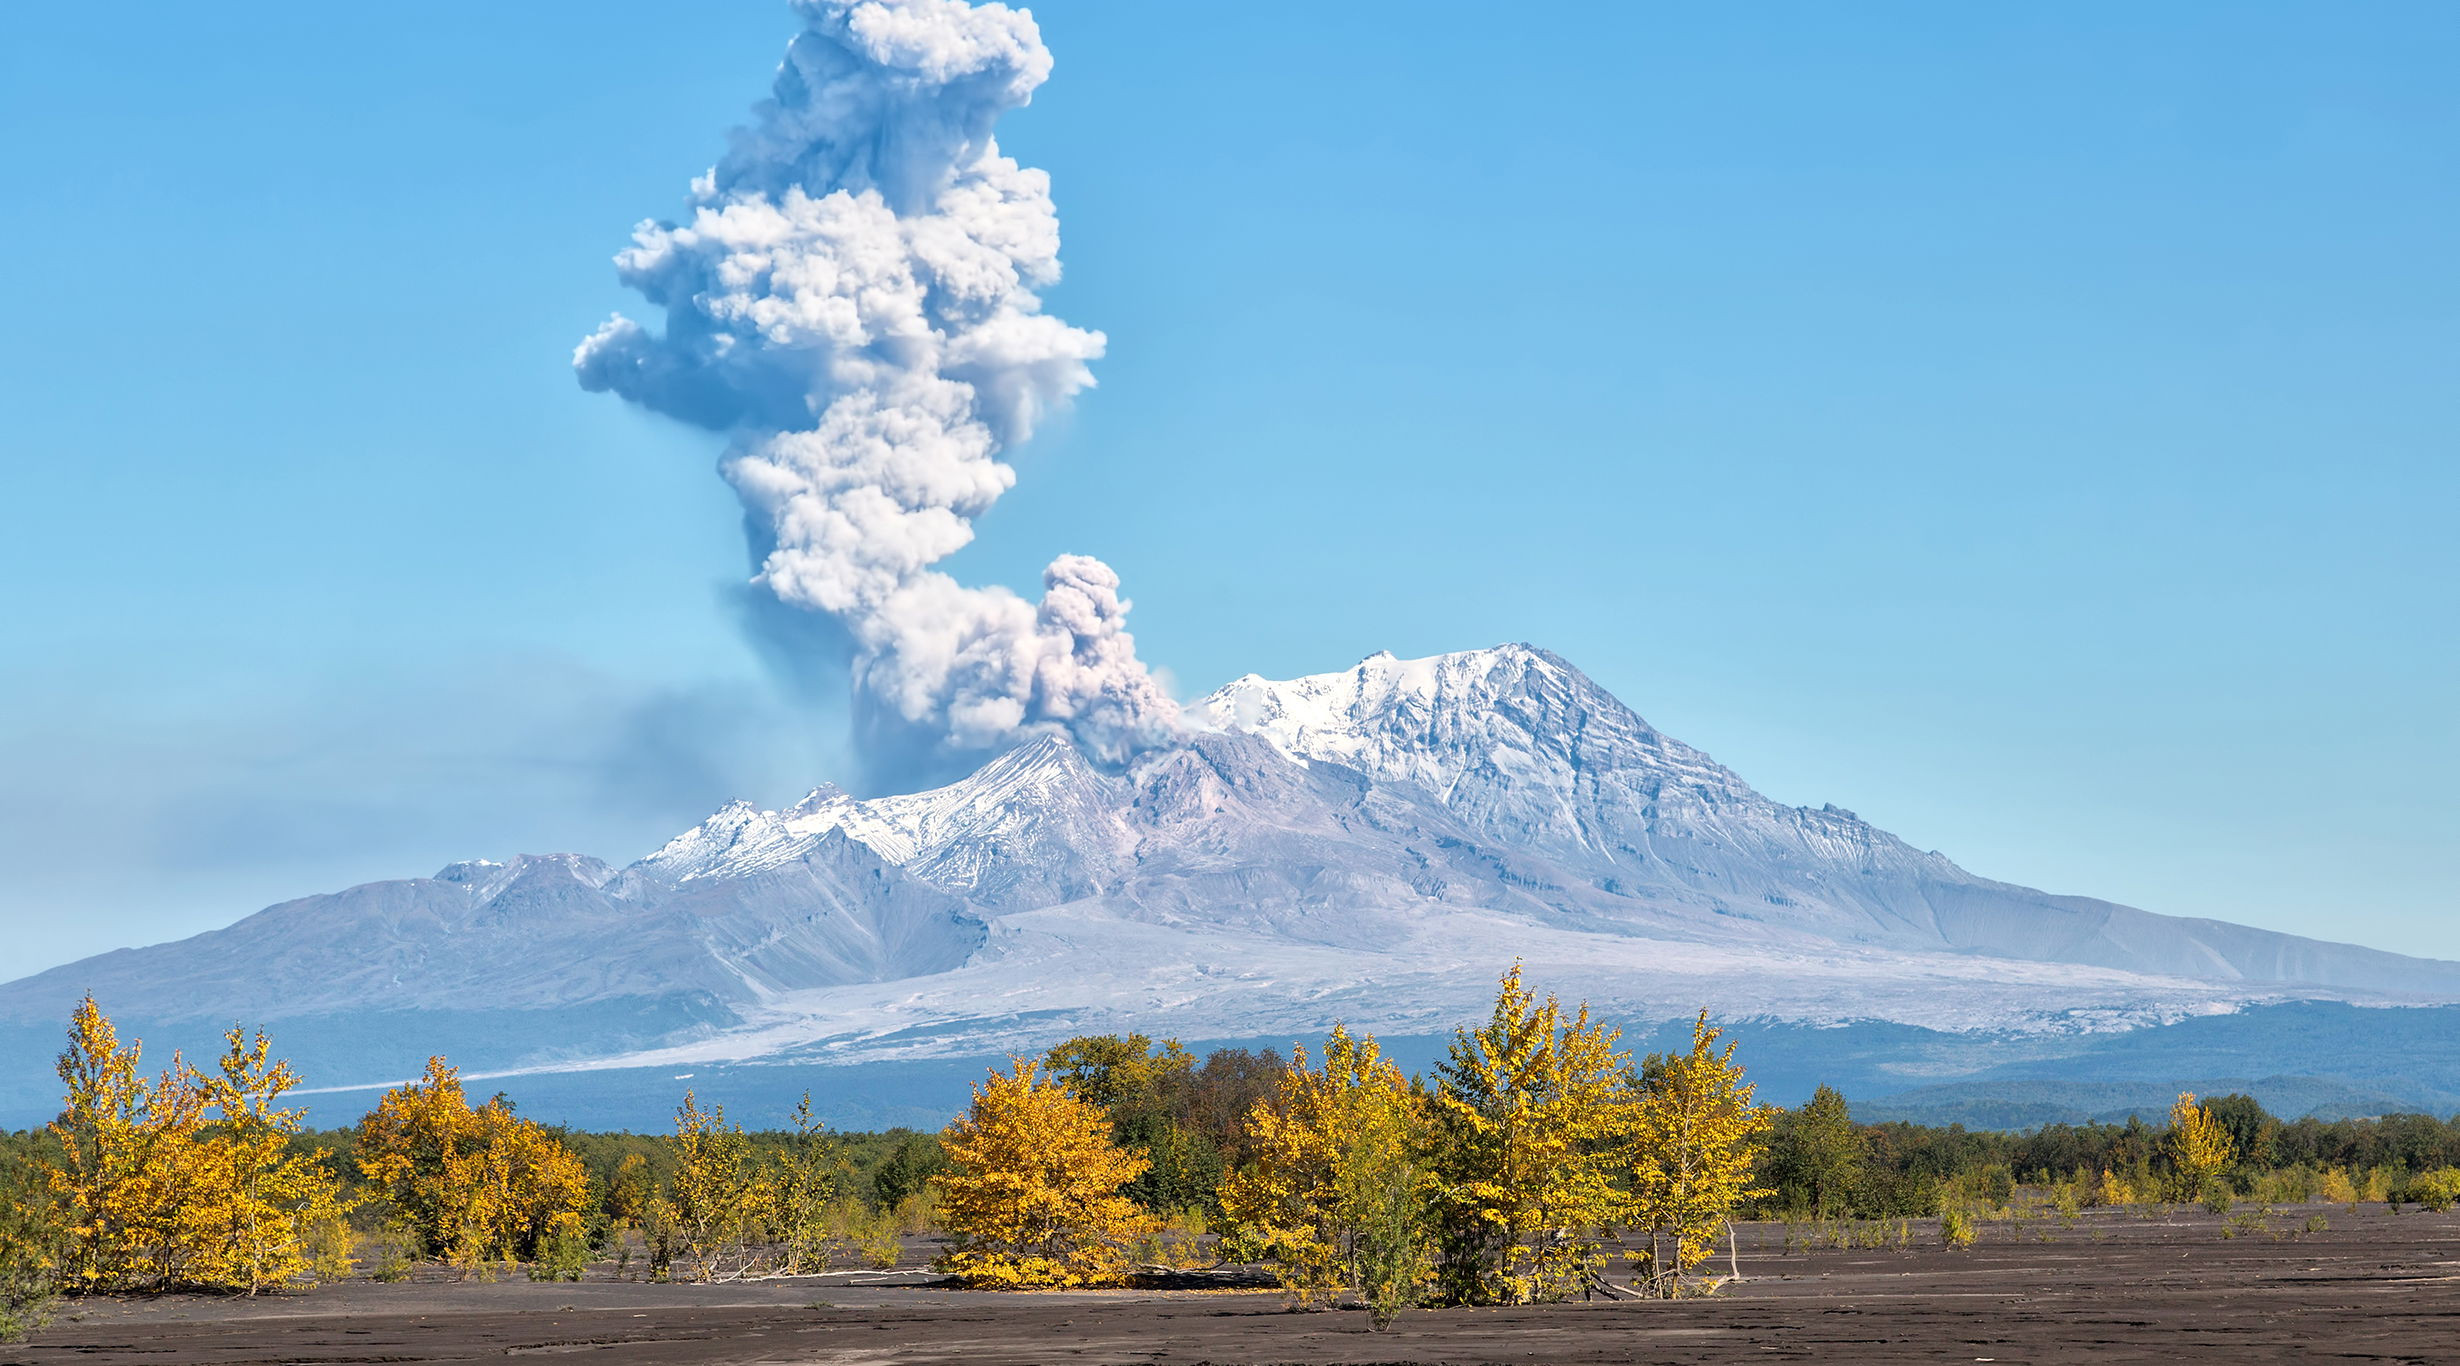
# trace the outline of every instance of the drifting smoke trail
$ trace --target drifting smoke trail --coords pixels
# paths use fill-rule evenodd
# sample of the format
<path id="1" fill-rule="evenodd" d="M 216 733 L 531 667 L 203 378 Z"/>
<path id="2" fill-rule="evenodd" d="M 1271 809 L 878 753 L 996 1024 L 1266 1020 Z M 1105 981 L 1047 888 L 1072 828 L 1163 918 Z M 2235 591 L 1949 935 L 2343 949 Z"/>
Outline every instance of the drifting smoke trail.
<path id="1" fill-rule="evenodd" d="M 662 336 L 618 315 L 575 351 L 580 383 L 732 436 L 720 468 L 744 502 L 761 584 L 785 604 L 829 615 L 852 642 L 856 700 L 871 750 L 978 751 L 1033 732 L 1065 731 L 1096 756 L 1118 760 L 1173 730 L 1177 709 L 1136 656 L 1116 573 L 1095 558 L 1068 554 L 1051 562 L 1038 605 L 1000 587 L 969 588 L 931 567 L 973 539 L 973 523 L 1015 480 L 998 452 L 1028 437 L 1039 415 L 1087 386 L 1105 339 L 1042 313 L 1036 290 L 1058 279 L 1058 229 L 1046 174 L 999 155 L 991 128 L 1049 75 L 1051 60 L 1028 13 L 958 0 L 793 0 L 807 29 L 792 42 L 769 100 L 716 168 L 696 182 L 689 222 L 644 224 L 616 262 L 622 279 L 667 313 Z"/>

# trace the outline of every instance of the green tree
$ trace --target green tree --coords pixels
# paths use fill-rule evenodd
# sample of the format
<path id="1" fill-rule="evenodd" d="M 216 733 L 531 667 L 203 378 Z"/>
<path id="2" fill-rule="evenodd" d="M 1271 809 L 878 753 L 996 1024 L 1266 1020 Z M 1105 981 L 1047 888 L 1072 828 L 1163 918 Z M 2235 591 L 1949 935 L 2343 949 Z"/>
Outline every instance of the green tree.
<path id="1" fill-rule="evenodd" d="M 2228 1136 L 2235 1161 L 2251 1170 L 2268 1170 L 2276 1164 L 2275 1147 L 2280 1130 L 2280 1123 L 2253 1096 L 2237 1093 L 2208 1099 L 2202 1103 L 2203 1110 Z"/>
<path id="2" fill-rule="evenodd" d="M 1201 1082 L 1195 1059 L 1174 1038 L 1155 1043 L 1145 1035 L 1081 1036 L 1057 1045 L 1045 1056 L 1046 1071 L 1079 1098 L 1100 1107 L 1110 1116 L 1113 1142 L 1148 1159 L 1146 1168 L 1124 1191 L 1141 1206 L 1156 1213 L 1214 1209 L 1225 1164 L 1218 1140 L 1193 1122 Z"/>
<path id="3" fill-rule="evenodd" d="M 1375 1088 L 1354 1094 L 1335 1182 L 1336 1199 L 1346 1223 L 1349 1271 L 1369 1312 L 1371 1328 L 1385 1330 L 1403 1309 L 1418 1304 L 1432 1273 L 1433 1222 L 1429 1174 L 1422 1157 L 1418 1098 L 1399 1088 Z"/>
<path id="4" fill-rule="evenodd" d="M 909 1134 L 902 1138 L 873 1173 L 874 1192 L 881 1206 L 892 1210 L 924 1192 L 933 1178 L 948 1168 L 947 1159 L 939 1134 Z"/>
<path id="5" fill-rule="evenodd" d="M 1864 1178 L 1864 1136 L 1853 1122 L 1844 1096 L 1833 1088 L 1821 1084 L 1807 1104 L 1776 1117 L 1768 1139 L 1764 1172 L 1779 1207 L 1823 1218 L 1841 1216 L 1854 1206 Z"/>
<path id="6" fill-rule="evenodd" d="M 1171 1079 L 1189 1074 L 1195 1059 L 1174 1039 L 1166 1039 L 1157 1047 L 1148 1036 L 1133 1034 L 1125 1036 L 1078 1036 L 1051 1048 L 1043 1064 L 1048 1075 L 1082 1100 L 1114 1113 L 1128 1103 L 1150 1097 Z"/>

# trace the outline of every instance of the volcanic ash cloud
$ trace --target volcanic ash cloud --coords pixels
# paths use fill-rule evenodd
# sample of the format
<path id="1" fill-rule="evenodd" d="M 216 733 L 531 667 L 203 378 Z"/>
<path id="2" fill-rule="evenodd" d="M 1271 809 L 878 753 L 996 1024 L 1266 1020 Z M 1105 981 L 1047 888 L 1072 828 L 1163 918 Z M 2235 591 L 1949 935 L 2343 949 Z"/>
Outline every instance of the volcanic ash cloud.
<path id="1" fill-rule="evenodd" d="M 999 154 L 992 127 L 1048 77 L 1052 60 L 1027 12 L 951 0 L 795 0 L 806 29 L 791 43 L 773 92 L 718 166 L 695 182 L 688 220 L 643 224 L 616 261 L 621 279 L 666 313 L 662 335 L 618 315 L 575 351 L 580 383 L 730 436 L 719 468 L 744 501 L 759 585 L 789 605 L 828 615 L 852 645 L 855 699 L 874 758 L 981 751 L 1036 732 L 1067 732 L 1095 756 L 1117 760 L 1173 730 L 1177 709 L 1136 656 L 1116 573 L 1095 558 L 1066 554 L 1050 564 L 1038 604 L 1001 587 L 967 587 L 933 567 L 973 538 L 973 524 L 1015 481 L 1000 451 L 1028 438 L 1039 416 L 1094 382 L 1087 364 L 1102 354 L 1105 338 L 1043 313 L 1037 291 L 1059 278 L 1058 225 L 1046 175 Z"/>

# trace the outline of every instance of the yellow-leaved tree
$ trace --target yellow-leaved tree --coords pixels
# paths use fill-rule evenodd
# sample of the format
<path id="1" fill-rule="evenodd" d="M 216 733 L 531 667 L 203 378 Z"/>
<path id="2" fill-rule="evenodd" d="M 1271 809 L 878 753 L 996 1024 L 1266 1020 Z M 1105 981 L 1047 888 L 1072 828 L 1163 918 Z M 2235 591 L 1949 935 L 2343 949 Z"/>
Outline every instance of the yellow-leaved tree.
<path id="1" fill-rule="evenodd" d="M 677 1249 L 689 1260 L 691 1277 L 700 1281 L 737 1279 L 762 1264 L 760 1219 L 771 1193 L 742 1130 L 726 1121 L 722 1104 L 703 1112 L 688 1091 L 676 1114 L 676 1167 L 672 1177 L 669 1216 Z"/>
<path id="2" fill-rule="evenodd" d="M 1690 1051 L 1650 1056 L 1643 1064 L 1624 1122 L 1623 1149 L 1630 1199 L 1629 1225 L 1649 1231 L 1651 1249 L 1637 1256 L 1640 1287 L 1651 1293 L 1673 1298 L 1693 1288 L 1684 1278 L 1713 1253 L 1721 1232 L 1731 1239 L 1730 1216 L 1740 1202 L 1769 1193 L 1752 1184 L 1760 1137 L 1772 1124 L 1770 1112 L 1754 1103 L 1754 1088 L 1743 1081 L 1744 1069 L 1733 1061 L 1734 1041 L 1717 1048 L 1721 1035 L 1703 1010 L 1696 1021 Z"/>
<path id="3" fill-rule="evenodd" d="M 2170 1113 L 2170 1128 L 2167 1145 L 2183 1194 L 2190 1199 L 2210 1199 L 2219 1195 L 2218 1178 L 2235 1156 L 2232 1140 L 2226 1128 L 2201 1105 L 2193 1093 L 2180 1093 Z"/>
<path id="4" fill-rule="evenodd" d="M 142 1043 L 122 1045 L 110 1020 L 89 995 L 75 1009 L 57 1070 L 66 1088 L 62 1115 L 48 1127 L 62 1150 L 47 1176 L 64 1220 L 63 1283 L 71 1290 L 152 1290 L 177 1284 L 185 1270 L 186 1252 L 179 1242 L 179 1213 L 187 1199 L 194 1166 L 192 1152 L 202 1128 L 205 1099 L 193 1072 L 175 1055 L 172 1067 L 153 1080 L 141 1075 Z"/>
<path id="5" fill-rule="evenodd" d="M 1321 1067 L 1311 1067 L 1307 1049 L 1298 1045 L 1277 1094 L 1250 1109 L 1246 1132 L 1254 1161 L 1225 1180 L 1221 1197 L 1233 1244 L 1275 1263 L 1277 1278 L 1303 1303 L 1329 1298 L 1341 1288 L 1358 1288 L 1379 1327 L 1417 1298 L 1431 1271 L 1430 1181 L 1422 1159 L 1423 1101 L 1398 1069 L 1383 1058 L 1372 1035 L 1354 1037 L 1337 1024 L 1326 1041 Z"/>
<path id="6" fill-rule="evenodd" d="M 1125 1036 L 1080 1036 L 1054 1046 L 1046 1055 L 1044 1064 L 1050 1076 L 1089 1102 L 1112 1111 L 1125 1101 L 1158 1088 L 1173 1076 L 1183 1076 L 1193 1070 L 1195 1060 L 1176 1039 L 1164 1039 L 1158 1047 L 1146 1035 L 1132 1034 Z"/>
<path id="7" fill-rule="evenodd" d="M 188 1198 L 179 1220 L 189 1249 L 186 1274 L 191 1283 L 247 1293 L 349 1272 L 348 1255 L 320 1267 L 312 1255 L 308 1235 L 314 1227 L 339 1228 L 346 1210 L 336 1178 L 314 1157 L 289 1151 L 289 1138 L 302 1128 L 301 1111 L 279 1105 L 299 1080 L 287 1061 L 271 1059 L 269 1037 L 235 1027 L 226 1033 L 226 1050 L 215 1073 L 202 1076 L 200 1089 L 213 1117 L 200 1142 L 192 1144 Z"/>
<path id="8" fill-rule="evenodd" d="M 1430 1166 L 1437 1190 L 1438 1276 L 1448 1298 L 1464 1303 L 1517 1303 L 1563 1298 L 1582 1291 L 1603 1267 L 1602 1236 L 1621 1203 L 1612 1178 L 1624 1056 L 1615 1047 L 1619 1032 L 1591 1023 L 1585 1003 L 1568 1017 L 1556 997 L 1536 1002 L 1517 963 L 1501 980 L 1491 1019 L 1477 1030 L 1457 1032 L 1430 1107 Z"/>
<path id="9" fill-rule="evenodd" d="M 787 1142 L 770 1185 L 773 1231 L 780 1245 L 779 1268 L 787 1275 L 812 1274 L 826 1269 L 839 1234 L 830 1221 L 832 1213 L 851 1174 L 851 1164 L 814 1113 L 808 1091 L 790 1116 L 794 1137 Z"/>
<path id="10" fill-rule="evenodd" d="M 1129 1270 L 1125 1248 L 1154 1224 L 1120 1189 L 1146 1169 L 1146 1158 L 1121 1150 L 1111 1139 L 1109 1115 L 1056 1080 L 1042 1075 L 1035 1061 L 1018 1060 L 1011 1074 L 995 1072 L 974 1088 L 971 1107 L 942 1133 L 949 1168 L 932 1179 L 940 1194 L 942 1219 L 953 1241 L 941 1267 L 972 1285 L 996 1288 L 1101 1286 L 1121 1283 Z"/>
<path id="11" fill-rule="evenodd" d="M 430 1059 L 421 1081 L 389 1090 L 357 1128 L 356 1158 L 363 1177 L 376 1188 L 423 1255 L 447 1262 L 466 1274 L 483 1263 L 534 1259 L 544 1241 L 578 1235 L 589 1195 L 587 1171 L 581 1160 L 541 1125 L 518 1117 L 501 1095 L 474 1109 L 469 1105 L 457 1072 L 441 1056 Z"/>
<path id="12" fill-rule="evenodd" d="M 233 1028 L 216 1074 L 201 1074 L 175 1054 L 171 1068 L 150 1080 L 140 1075 L 141 1044 L 121 1045 L 112 1023 L 89 996 L 76 1008 L 58 1070 L 67 1088 L 62 1116 L 50 1126 L 62 1152 L 47 1179 L 65 1217 L 64 1269 L 69 1286 L 85 1290 L 158 1290 L 175 1286 L 252 1293 L 348 1268 L 316 1265 L 308 1246 L 312 1227 L 339 1224 L 344 1209 L 336 1179 L 313 1158 L 291 1153 L 288 1140 L 300 1129 L 299 1113 L 278 1103 L 298 1082 L 289 1064 L 271 1059 L 269 1039 Z"/>

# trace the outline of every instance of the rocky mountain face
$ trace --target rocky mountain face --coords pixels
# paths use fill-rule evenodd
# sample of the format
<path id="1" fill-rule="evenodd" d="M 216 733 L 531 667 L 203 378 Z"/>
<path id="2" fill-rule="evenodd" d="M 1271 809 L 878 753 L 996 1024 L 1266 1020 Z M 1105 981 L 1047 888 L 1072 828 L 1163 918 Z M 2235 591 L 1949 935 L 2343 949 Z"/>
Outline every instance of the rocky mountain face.
<path id="1" fill-rule="evenodd" d="M 2025 889 L 1980 878 L 1834 808 L 1785 807 L 1645 721 L 1556 656 L 1520 645 L 1407 661 L 1377 654 L 1348 671 L 1278 682 L 1242 677 L 1194 706 L 1183 742 L 1106 770 L 1055 738 L 1032 742 L 935 791 L 863 800 L 826 787 L 783 811 L 733 804 L 628 868 L 567 854 L 455 865 L 436 875 L 292 901 L 189 941 L 103 955 L 0 986 L 0 1067 L 32 1065 L 12 1039 L 47 1038 L 79 994 L 158 1025 L 292 1021 L 335 1042 L 330 1067 L 392 1077 L 426 1049 L 419 1023 L 488 1012 L 471 1037 L 507 1040 L 491 1062 L 548 1066 L 785 1058 L 855 1061 L 990 1053 L 1111 1027 L 1205 1038 L 1315 1033 L 1337 1018 L 1377 1030 L 1434 1032 L 1476 1013 L 1501 968 L 1523 958 L 1542 981 L 1634 1020 L 1661 1020 L 1699 1007 L 1786 1021 L 1886 1020 L 1944 1030 L 2101 1031 L 2296 998 L 2392 1002 L 2460 999 L 2460 967 Z"/>

